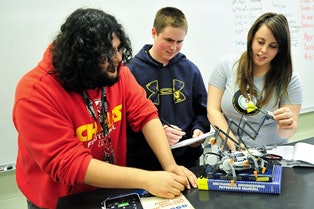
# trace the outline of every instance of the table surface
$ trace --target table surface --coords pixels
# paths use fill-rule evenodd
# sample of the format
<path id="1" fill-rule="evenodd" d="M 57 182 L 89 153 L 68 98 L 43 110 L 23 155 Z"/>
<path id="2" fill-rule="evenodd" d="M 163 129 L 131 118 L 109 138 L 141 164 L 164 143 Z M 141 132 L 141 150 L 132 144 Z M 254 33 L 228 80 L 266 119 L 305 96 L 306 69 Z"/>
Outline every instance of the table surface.
<path id="1" fill-rule="evenodd" d="M 283 168 L 281 194 L 242 193 L 238 192 L 208 191 L 201 191 L 197 189 L 192 189 L 182 192 L 196 209 L 214 209 L 221 208 L 225 209 L 232 208 L 239 208 L 243 209 L 247 208 L 262 209 L 268 208 L 277 209 L 304 209 L 313 208 L 314 200 L 314 168 L 295 167 L 293 168 Z M 108 197 L 128 193 L 134 191 L 129 189 L 97 189 L 97 190 L 81 193 L 60 198 L 58 204 L 57 209 L 101 209 L 100 203 Z M 192 169 L 198 176 L 202 171 L 202 167 Z M 314 144 L 314 138 L 301 141 Z"/>

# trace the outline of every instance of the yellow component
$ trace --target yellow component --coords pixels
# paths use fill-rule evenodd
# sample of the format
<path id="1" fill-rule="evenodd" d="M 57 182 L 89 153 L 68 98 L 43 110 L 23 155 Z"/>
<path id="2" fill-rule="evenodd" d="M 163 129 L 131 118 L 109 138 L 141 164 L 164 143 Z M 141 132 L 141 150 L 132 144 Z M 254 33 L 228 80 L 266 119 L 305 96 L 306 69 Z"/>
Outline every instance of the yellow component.
<path id="1" fill-rule="evenodd" d="M 201 190 L 209 190 L 208 185 L 208 178 L 200 177 L 197 179 L 198 189 Z"/>
<path id="2" fill-rule="evenodd" d="M 262 173 L 265 173 L 266 171 L 266 167 L 263 167 L 262 169 Z"/>
<path id="3" fill-rule="evenodd" d="M 249 164 L 248 160 L 244 160 L 243 163 L 244 166 L 248 166 Z"/>
<path id="4" fill-rule="evenodd" d="M 258 175 L 256 170 L 255 169 L 253 173 L 256 178 L 258 178 Z"/>
<path id="5" fill-rule="evenodd" d="M 230 164 L 233 164 L 234 162 L 234 161 L 231 157 L 230 159 Z"/>
<path id="6" fill-rule="evenodd" d="M 249 113 L 255 111 L 257 108 L 257 106 L 251 101 L 250 100 L 247 104 L 247 113 Z"/>
<path id="7" fill-rule="evenodd" d="M 232 187 L 236 186 L 235 185 L 235 181 L 233 180 L 230 181 Z"/>
<path id="8" fill-rule="evenodd" d="M 215 137 L 211 137 L 209 141 L 210 144 L 213 145 L 217 143 L 217 141 Z"/>
<path id="9" fill-rule="evenodd" d="M 259 177 L 255 180 L 257 181 L 262 182 L 268 182 L 269 181 L 269 177 L 265 176 L 263 177 Z"/>

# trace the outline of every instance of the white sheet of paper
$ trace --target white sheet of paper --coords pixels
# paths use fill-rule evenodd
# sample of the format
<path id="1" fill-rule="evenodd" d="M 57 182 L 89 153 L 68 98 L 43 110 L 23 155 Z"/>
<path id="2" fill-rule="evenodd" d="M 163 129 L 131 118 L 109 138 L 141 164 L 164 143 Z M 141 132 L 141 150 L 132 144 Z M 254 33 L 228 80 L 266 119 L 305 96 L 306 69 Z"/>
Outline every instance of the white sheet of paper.
<path id="1" fill-rule="evenodd" d="M 186 146 L 187 146 L 194 143 L 199 141 L 202 140 L 203 140 L 208 137 L 214 136 L 215 132 L 216 131 L 212 131 L 205 133 L 202 135 L 194 138 L 186 139 L 175 144 L 170 146 L 172 150 L 173 149 L 181 147 Z"/>
<path id="2" fill-rule="evenodd" d="M 283 161 L 282 165 L 286 167 L 299 166 L 301 166 L 314 167 L 314 145 L 302 142 L 299 142 L 294 145 L 295 146 L 289 145 L 277 146 L 277 147 L 271 150 L 267 150 L 267 153 L 271 154 L 275 154 L 279 155 L 283 157 Z"/>

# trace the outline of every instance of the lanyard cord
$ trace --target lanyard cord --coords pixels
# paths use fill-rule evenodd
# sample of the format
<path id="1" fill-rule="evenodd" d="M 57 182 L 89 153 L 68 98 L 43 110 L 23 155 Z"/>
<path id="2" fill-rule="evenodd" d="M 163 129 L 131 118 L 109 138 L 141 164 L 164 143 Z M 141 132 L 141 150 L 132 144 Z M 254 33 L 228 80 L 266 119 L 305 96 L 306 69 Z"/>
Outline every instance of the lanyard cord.
<path id="1" fill-rule="evenodd" d="M 109 130 L 107 122 L 107 116 L 108 108 L 106 96 L 106 91 L 105 87 L 102 88 L 101 101 L 101 111 L 99 115 L 99 121 L 104 132 L 104 135 L 109 137 Z M 87 93 L 84 90 L 82 94 L 85 103 L 88 108 L 89 111 L 96 122 L 97 122 L 96 112 L 95 108 L 92 103 L 92 102 L 88 97 Z"/>
<path id="2" fill-rule="evenodd" d="M 105 148 L 104 153 L 104 161 L 114 164 L 115 162 L 115 157 L 109 133 L 108 120 L 107 122 L 108 105 L 106 95 L 106 91 L 105 87 L 102 88 L 101 101 L 101 110 L 99 116 L 98 114 L 99 121 L 103 130 Z M 83 90 L 82 96 L 85 103 L 88 108 L 89 111 L 92 115 L 95 121 L 96 123 L 97 121 L 96 112 L 97 110 L 94 104 L 93 100 L 89 100 L 87 93 Z M 106 139 L 107 136 L 107 141 Z"/>

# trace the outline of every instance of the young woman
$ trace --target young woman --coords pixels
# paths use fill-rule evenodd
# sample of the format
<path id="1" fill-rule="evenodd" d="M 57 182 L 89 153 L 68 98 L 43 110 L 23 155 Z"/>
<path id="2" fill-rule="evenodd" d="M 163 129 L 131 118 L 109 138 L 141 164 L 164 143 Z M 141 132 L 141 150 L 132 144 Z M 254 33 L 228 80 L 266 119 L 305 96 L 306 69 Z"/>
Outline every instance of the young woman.
<path id="1" fill-rule="evenodd" d="M 250 29 L 247 38 L 247 49 L 241 56 L 229 56 L 221 60 L 216 67 L 209 81 L 208 89 L 207 112 L 208 118 L 212 125 L 217 127 L 225 132 L 229 131 L 230 137 L 239 142 L 243 142 L 248 146 L 254 147 L 265 145 L 279 145 L 287 143 L 288 138 L 295 134 L 297 127 L 297 123 L 302 101 L 302 90 L 300 80 L 297 74 L 292 68 L 290 34 L 287 18 L 281 14 L 271 13 L 265 13 L 258 18 Z M 238 148 L 232 140 L 227 140 L 227 144 L 232 151 Z M 225 141 L 225 136 L 221 138 Z"/>

